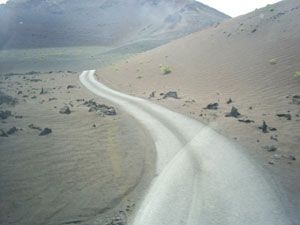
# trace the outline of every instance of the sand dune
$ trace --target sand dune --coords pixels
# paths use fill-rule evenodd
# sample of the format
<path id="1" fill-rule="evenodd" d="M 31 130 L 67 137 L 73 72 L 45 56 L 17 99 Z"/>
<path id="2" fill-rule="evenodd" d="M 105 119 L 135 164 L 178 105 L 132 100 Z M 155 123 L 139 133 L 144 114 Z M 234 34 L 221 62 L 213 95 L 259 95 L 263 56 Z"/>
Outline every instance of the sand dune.
<path id="1" fill-rule="evenodd" d="M 296 0 L 289 0 L 257 10 L 249 14 L 229 20 L 166 45 L 144 53 L 111 67 L 98 70 L 98 79 L 113 88 L 129 94 L 149 99 L 150 93 L 155 92 L 151 100 L 206 123 L 224 135 L 236 140 L 248 149 L 248 153 L 258 160 L 262 166 L 269 170 L 275 185 L 284 186 L 288 197 L 282 199 L 291 203 L 291 208 L 285 209 L 292 215 L 296 215 L 300 207 L 299 191 L 300 187 L 299 177 L 300 141 L 300 111 L 295 96 L 300 95 L 300 79 L 294 75 L 300 68 L 300 3 Z M 224 117 L 230 111 L 233 105 L 241 112 L 241 118 Z M 180 99 L 163 99 L 160 93 L 165 93 L 169 91 L 176 91 Z M 270 128 L 276 128 L 276 132 L 268 130 L 265 134 L 260 128 L 264 119 Z M 219 103 L 218 110 L 211 110 L 203 109 L 210 103 Z M 159 67 L 169 65 L 172 69 L 171 73 L 164 75 Z M 291 116 L 291 120 L 276 115 L 287 114 Z M 230 104 L 226 104 L 230 97 L 234 101 Z M 249 119 L 251 123 L 244 123 Z"/>

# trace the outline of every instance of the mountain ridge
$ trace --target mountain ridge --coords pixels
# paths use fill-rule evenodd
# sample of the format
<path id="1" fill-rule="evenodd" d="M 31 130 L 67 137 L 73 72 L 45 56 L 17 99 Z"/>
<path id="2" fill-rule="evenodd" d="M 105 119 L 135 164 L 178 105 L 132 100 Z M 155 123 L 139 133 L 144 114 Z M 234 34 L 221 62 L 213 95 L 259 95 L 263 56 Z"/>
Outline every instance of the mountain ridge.
<path id="1" fill-rule="evenodd" d="M 4 5 L 0 6 L 0 43 L 1 49 L 14 49 L 30 48 L 72 46 L 116 45 L 143 40 L 159 40 L 165 42 L 176 39 L 221 21 L 228 18 L 228 16 L 214 9 L 194 0 L 175 0 L 171 1 L 159 0 L 132 0 L 124 2 L 117 0 L 110 1 L 106 0 L 94 1 L 96 0 L 88 0 L 84 1 L 76 0 L 69 1 L 65 0 L 10 0 Z"/>

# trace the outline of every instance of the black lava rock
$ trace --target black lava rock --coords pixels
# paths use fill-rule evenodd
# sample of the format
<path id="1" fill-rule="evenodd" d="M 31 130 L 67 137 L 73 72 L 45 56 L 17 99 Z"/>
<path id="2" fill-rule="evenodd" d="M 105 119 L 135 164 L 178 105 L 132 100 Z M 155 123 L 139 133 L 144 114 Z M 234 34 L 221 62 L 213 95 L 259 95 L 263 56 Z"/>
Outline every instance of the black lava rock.
<path id="1" fill-rule="evenodd" d="M 169 91 L 171 92 L 166 93 L 163 98 L 163 99 L 170 98 L 179 99 L 177 93 L 178 92 Z"/>
<path id="2" fill-rule="evenodd" d="M 68 84 L 67 89 L 75 88 L 77 86 L 71 85 L 69 85 Z"/>
<path id="3" fill-rule="evenodd" d="M 217 110 L 219 105 L 218 103 L 210 103 L 212 104 L 208 104 L 206 108 L 203 109 L 213 110 Z"/>
<path id="4" fill-rule="evenodd" d="M 260 127 L 258 128 L 261 129 L 263 133 L 268 133 L 268 127 L 265 121 L 263 121 L 263 125 Z"/>
<path id="5" fill-rule="evenodd" d="M 61 108 L 59 112 L 59 113 L 63 114 L 67 114 L 67 115 L 71 114 L 71 111 L 69 107 L 68 106 L 64 106 L 66 107 Z"/>
<path id="6" fill-rule="evenodd" d="M 274 146 L 265 146 L 264 149 L 270 152 L 273 152 L 277 150 L 278 149 Z"/>
<path id="7" fill-rule="evenodd" d="M 233 102 L 231 98 L 227 101 L 227 104 L 231 104 Z"/>
<path id="8" fill-rule="evenodd" d="M 43 129 L 41 133 L 40 132 L 39 136 L 44 136 L 49 134 L 52 133 L 52 129 L 48 128 L 44 128 L 46 129 Z"/>
<path id="9" fill-rule="evenodd" d="M 13 127 L 11 128 L 7 131 L 8 136 L 9 135 L 11 135 L 17 132 L 19 130 L 15 127 Z"/>
<path id="10" fill-rule="evenodd" d="M 292 118 L 293 117 L 289 114 L 277 114 L 278 117 L 283 117 L 287 119 L 287 120 L 291 120 Z"/>
<path id="11" fill-rule="evenodd" d="M 6 132 L 1 129 L 0 132 L 1 130 L 0 137 L 7 137 L 9 136 L 5 133 Z"/>
<path id="12" fill-rule="evenodd" d="M 241 114 L 237 111 L 239 110 L 233 106 L 230 113 L 226 114 L 225 117 L 232 117 L 236 118 L 240 117 Z"/>
<path id="13" fill-rule="evenodd" d="M 36 126 L 32 124 L 31 123 L 28 127 L 32 129 L 33 129 L 37 130 L 42 131 L 42 128 Z"/>
<path id="14" fill-rule="evenodd" d="M 252 120 L 239 120 L 239 122 L 248 123 L 254 123 L 254 121 Z"/>
<path id="15" fill-rule="evenodd" d="M 11 111 L 0 111 L 0 118 L 3 120 L 7 119 L 8 117 L 12 116 L 12 115 Z"/>

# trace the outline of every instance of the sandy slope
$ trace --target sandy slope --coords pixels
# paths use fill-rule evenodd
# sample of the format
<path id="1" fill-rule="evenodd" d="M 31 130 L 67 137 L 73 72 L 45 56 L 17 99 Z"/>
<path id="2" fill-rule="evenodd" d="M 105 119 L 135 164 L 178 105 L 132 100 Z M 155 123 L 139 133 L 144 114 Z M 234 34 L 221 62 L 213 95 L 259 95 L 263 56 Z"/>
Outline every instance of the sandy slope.
<path id="1" fill-rule="evenodd" d="M 288 0 L 256 11 L 252 13 L 227 21 L 205 30 L 196 33 L 166 45 L 139 55 L 115 66 L 98 70 L 98 78 L 108 86 L 126 93 L 146 98 L 155 90 L 155 97 L 151 100 L 204 122 L 215 128 L 219 132 L 238 141 L 273 175 L 274 185 L 284 186 L 292 207 L 286 209 L 288 213 L 295 214 L 300 208 L 299 192 L 300 188 L 299 174 L 300 164 L 300 144 L 299 105 L 292 104 L 292 95 L 300 95 L 300 79 L 294 76 L 295 72 L 300 70 L 300 4 L 298 0 Z M 228 118 L 224 115 L 229 112 L 232 106 L 237 107 L 242 115 L 240 119 L 247 119 L 255 121 L 249 124 L 240 122 L 235 118 Z M 177 90 L 180 99 L 163 99 L 159 94 Z M 263 119 L 271 127 L 275 127 L 278 131 L 270 131 L 263 133 L 258 127 L 262 125 Z M 173 72 L 164 76 L 159 68 L 160 64 L 172 66 Z M 219 110 L 208 110 L 202 109 L 210 103 L 219 103 Z M 279 118 L 275 115 L 281 113 L 290 114 L 292 119 Z M 276 146 L 277 152 L 268 152 L 263 148 L 267 146 Z M 276 64 L 269 63 L 269 59 L 276 59 Z M 232 98 L 233 103 L 227 104 L 228 98 Z M 292 156 L 296 157 L 296 160 L 292 160 Z"/>
<path id="2" fill-rule="evenodd" d="M 80 76 L 80 82 L 93 93 L 111 101 L 136 118 L 148 130 L 155 142 L 157 154 L 157 162 L 156 166 L 158 175 L 153 181 L 149 190 L 134 220 L 133 225 L 155 225 L 159 224 L 188 225 L 197 225 L 201 224 L 212 225 L 256 225 L 261 224 L 268 225 L 289 225 L 295 217 L 287 217 L 284 208 L 291 204 L 280 196 L 281 190 L 273 187 L 265 173 L 243 152 L 242 148 L 231 140 L 220 135 L 209 127 L 204 125 L 198 121 L 172 111 L 146 100 L 121 93 L 111 89 L 97 81 L 94 76 L 95 70 L 83 72 Z"/>
<path id="3" fill-rule="evenodd" d="M 124 221 L 131 214 L 147 186 L 153 175 L 152 165 L 155 161 L 154 148 L 152 141 L 144 130 L 133 118 L 122 112 L 117 108 L 117 115 L 103 117 L 93 112 L 88 112 L 89 108 L 76 99 L 94 99 L 99 103 L 111 104 L 90 94 L 78 81 L 78 74 L 67 73 L 1 77 L 1 91 L 18 99 L 19 103 L 14 107 L 3 104 L 0 110 L 11 110 L 14 116 L 23 116 L 23 118 L 10 117 L 1 121 L 0 128 L 7 132 L 13 126 L 23 129 L 7 137 L 0 137 L 0 224 L 26 224 L 30 225 L 51 224 L 71 224 L 72 220 L 76 224 L 91 224 L 96 221 L 109 221 L 112 216 L 121 216 Z M 52 129 L 52 133 L 46 136 L 39 136 L 40 131 L 28 128 L 30 124 L 43 128 L 48 127 Z M 69 106 L 72 112 L 70 115 L 59 114 L 59 109 L 65 105 Z M 68 85 L 75 85 L 75 88 L 66 89 Z M 42 87 L 46 93 L 40 94 Z M 37 78 L 37 82 L 29 81 Z M 17 91 L 24 92 L 18 95 Z"/>

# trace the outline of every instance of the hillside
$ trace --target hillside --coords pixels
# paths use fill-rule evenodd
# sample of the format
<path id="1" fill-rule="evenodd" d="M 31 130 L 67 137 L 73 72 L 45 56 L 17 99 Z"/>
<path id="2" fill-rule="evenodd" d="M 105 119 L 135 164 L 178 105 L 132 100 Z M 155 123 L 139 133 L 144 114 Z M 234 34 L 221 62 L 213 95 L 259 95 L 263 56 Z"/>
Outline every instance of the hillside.
<path id="1" fill-rule="evenodd" d="M 251 155 L 260 162 L 262 167 L 271 172 L 275 182 L 274 186 L 283 187 L 288 194 L 286 199 L 282 199 L 283 204 L 289 202 L 296 207 L 287 208 L 287 213 L 294 218 L 296 225 L 300 218 L 296 211 L 300 209 L 299 191 L 300 187 L 299 177 L 300 161 L 300 113 L 299 109 L 300 87 L 300 78 L 294 75 L 300 70 L 300 4 L 298 0 L 287 0 L 255 11 L 246 15 L 235 18 L 193 34 L 137 56 L 113 66 L 98 70 L 98 79 L 109 86 L 126 93 L 149 99 L 201 121 L 245 147 L 247 153 Z M 176 91 L 179 99 L 167 98 L 162 98 L 168 91 Z M 226 116 L 234 106 L 241 115 L 236 118 Z M 161 69 L 167 65 L 171 67 L 172 72 L 164 75 Z M 206 109 L 209 103 L 217 103 L 217 107 L 213 109 Z M 263 124 L 264 120 L 268 127 L 264 132 L 260 128 Z"/>
<path id="2" fill-rule="evenodd" d="M 9 0 L 6 5 L 0 5 L 0 43 L 1 49 L 22 48 L 60 47 L 75 46 L 111 46 L 122 45 L 135 42 L 156 42 L 151 44 L 151 48 L 166 42 L 183 36 L 228 18 L 228 16 L 209 7 L 193 0 L 131 0 L 127 1 L 115 0 L 87 0 L 83 1 L 77 0 Z"/>

